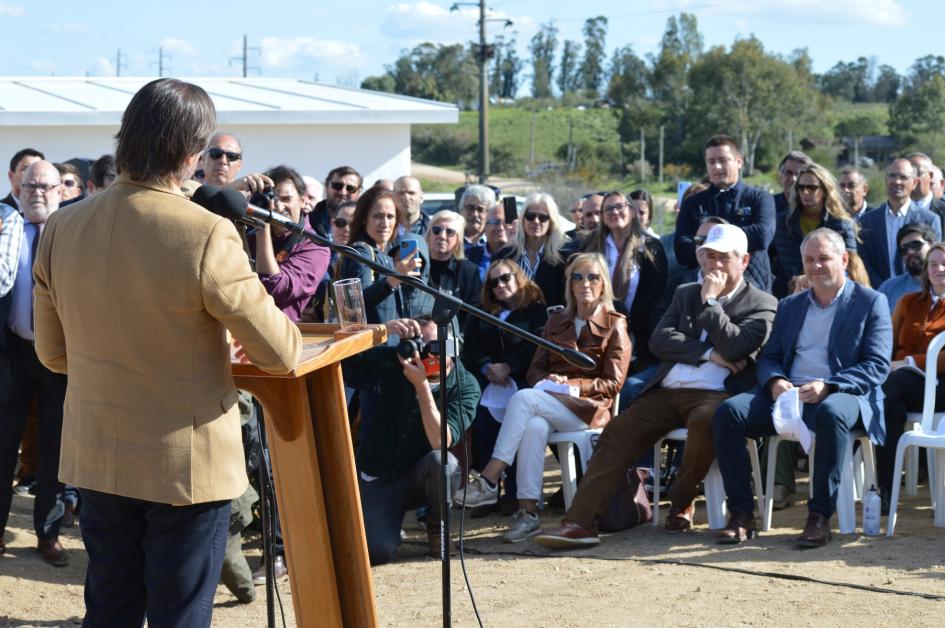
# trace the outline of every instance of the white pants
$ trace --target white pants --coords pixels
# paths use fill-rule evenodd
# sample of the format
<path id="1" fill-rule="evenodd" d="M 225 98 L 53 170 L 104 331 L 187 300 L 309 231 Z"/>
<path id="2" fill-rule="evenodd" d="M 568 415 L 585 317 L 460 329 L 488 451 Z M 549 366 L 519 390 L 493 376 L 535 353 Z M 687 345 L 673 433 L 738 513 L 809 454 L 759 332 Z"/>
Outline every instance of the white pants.
<path id="1" fill-rule="evenodd" d="M 554 431 L 574 431 L 587 429 L 588 425 L 580 419 L 559 400 L 547 392 L 531 389 L 524 389 L 515 393 L 510 399 L 492 456 L 510 466 L 517 457 L 517 499 L 538 500 L 541 494 L 545 454 L 549 435 Z"/>

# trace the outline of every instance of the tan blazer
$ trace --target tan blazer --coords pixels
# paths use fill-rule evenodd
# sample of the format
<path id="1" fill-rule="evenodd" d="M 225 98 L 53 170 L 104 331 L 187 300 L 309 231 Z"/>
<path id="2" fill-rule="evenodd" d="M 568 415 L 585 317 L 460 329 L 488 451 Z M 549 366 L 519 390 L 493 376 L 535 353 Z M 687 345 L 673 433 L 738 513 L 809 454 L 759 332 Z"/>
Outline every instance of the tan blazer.
<path id="1" fill-rule="evenodd" d="M 288 373 L 299 361 L 302 341 L 298 330 L 280 311 L 250 268 L 235 226 L 185 199 L 175 186 L 135 182 L 121 175 L 107 191 L 53 213 L 45 227 L 34 266 L 36 351 L 41 362 L 55 372 L 68 373 L 59 475 L 61 481 L 83 488 L 150 501 L 180 505 L 236 498 L 246 489 L 247 482 L 226 328 L 232 332 L 256 366 L 273 373 Z"/>

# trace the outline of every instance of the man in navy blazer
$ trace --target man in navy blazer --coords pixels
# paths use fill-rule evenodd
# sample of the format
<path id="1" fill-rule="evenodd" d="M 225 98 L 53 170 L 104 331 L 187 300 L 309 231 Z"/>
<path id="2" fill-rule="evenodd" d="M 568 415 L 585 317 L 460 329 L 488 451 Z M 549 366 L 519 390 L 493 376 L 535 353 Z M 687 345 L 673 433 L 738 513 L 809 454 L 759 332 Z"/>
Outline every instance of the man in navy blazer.
<path id="1" fill-rule="evenodd" d="M 865 213 L 860 220 L 860 242 L 858 249 L 867 271 L 872 286 L 877 287 L 886 279 L 904 272 L 897 247 L 896 236 L 900 228 L 906 224 L 921 222 L 929 225 L 935 233 L 938 240 L 942 240 L 942 223 L 938 215 L 913 203 L 910 196 L 917 183 L 917 169 L 906 159 L 896 159 L 886 168 L 885 181 L 887 192 L 887 201 L 882 205 Z"/>
<path id="2" fill-rule="evenodd" d="M 851 430 L 861 422 L 873 442 L 881 445 L 885 439 L 881 386 L 888 374 L 892 343 L 892 326 L 885 296 L 852 281 L 844 275 L 849 257 L 843 239 L 831 229 L 821 228 L 807 234 L 801 245 L 805 274 L 812 288 L 784 299 L 779 306 L 772 333 L 759 358 L 756 371 L 758 388 L 729 399 L 716 411 L 713 428 L 716 451 L 731 514 L 727 527 L 717 536 L 720 544 L 738 543 L 754 536 L 756 528 L 745 439 L 776 435 L 772 414 L 773 402 L 786 391 L 797 387 L 804 422 L 816 438 L 817 448 L 813 472 L 813 490 L 807 522 L 797 544 L 801 547 L 819 547 L 830 541 L 830 518 L 835 510 L 843 460 Z"/>

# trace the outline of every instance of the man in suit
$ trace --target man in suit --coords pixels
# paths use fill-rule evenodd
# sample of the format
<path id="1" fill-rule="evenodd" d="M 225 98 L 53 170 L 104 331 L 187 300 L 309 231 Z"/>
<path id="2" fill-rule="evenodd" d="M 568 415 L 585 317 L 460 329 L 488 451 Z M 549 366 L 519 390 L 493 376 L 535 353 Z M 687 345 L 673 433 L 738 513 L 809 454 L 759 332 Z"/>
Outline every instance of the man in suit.
<path id="1" fill-rule="evenodd" d="M 939 216 L 942 222 L 942 232 L 945 233 L 945 200 L 935 197 L 932 189 L 935 181 L 934 165 L 931 160 L 925 153 L 914 152 L 905 156 L 915 168 L 917 172 L 916 184 L 911 194 L 911 198 L 914 205 L 932 212 Z"/>
<path id="2" fill-rule="evenodd" d="M 888 374 L 892 342 L 891 322 L 885 296 L 846 278 L 845 272 L 849 256 L 841 235 L 822 227 L 806 235 L 801 247 L 809 290 L 785 298 L 780 303 L 771 336 L 758 358 L 756 389 L 731 398 L 718 408 L 714 421 L 715 446 L 731 515 L 727 526 L 718 536 L 719 543 L 736 544 L 756 535 L 746 438 L 760 438 L 776 435 L 772 414 L 773 403 L 786 391 L 796 388 L 802 408 L 803 421 L 816 437 L 816 454 L 812 476 L 813 490 L 807 522 L 797 544 L 801 548 L 818 547 L 830 542 L 830 518 L 835 511 L 842 463 L 852 428 L 861 423 L 875 443 L 881 444 L 885 438 L 881 386 Z"/>
<path id="3" fill-rule="evenodd" d="M 871 285 L 877 287 L 888 278 L 902 273 L 903 269 L 897 247 L 896 236 L 900 228 L 906 224 L 917 222 L 928 224 L 935 233 L 937 240 L 942 240 L 942 224 L 939 216 L 926 209 L 921 209 L 912 202 L 911 195 L 916 185 L 917 170 L 908 159 L 896 159 L 886 168 L 885 181 L 887 192 L 887 201 L 882 205 L 866 213 L 860 221 L 860 242 L 858 249 L 867 271 Z"/>
<path id="4" fill-rule="evenodd" d="M 748 240 L 751 259 L 745 273 L 745 280 L 766 292 L 771 292 L 771 274 L 768 250 L 775 233 L 775 209 L 773 197 L 763 190 L 747 186 L 740 179 L 743 160 L 735 140 L 729 136 L 718 135 L 710 138 L 705 145 L 704 152 L 706 167 L 711 184 L 709 188 L 684 199 L 677 220 L 674 244 L 677 259 L 681 265 L 690 268 L 697 268 L 696 246 L 693 239 L 699 226 L 707 215 L 719 216 L 744 230 Z"/>
<path id="5" fill-rule="evenodd" d="M 37 161 L 46 159 L 43 153 L 33 148 L 24 148 L 14 154 L 10 162 L 10 169 L 8 173 L 8 177 L 11 187 L 11 192 L 0 202 L 13 207 L 19 210 L 20 187 L 23 175 L 29 165 Z"/>
<path id="6" fill-rule="evenodd" d="M 865 176 L 856 167 L 848 166 L 841 170 L 838 180 L 838 187 L 849 214 L 855 221 L 859 222 L 866 212 L 872 209 L 867 202 L 867 198 L 869 191 L 869 183 Z"/>
<path id="7" fill-rule="evenodd" d="M 704 277 L 701 283 L 686 284 L 677 289 L 670 308 L 661 319 L 650 340 L 651 351 L 661 359 L 655 374 L 634 402 L 605 427 L 570 509 L 565 515 L 560 528 L 540 535 L 536 540 L 545 547 L 560 548 L 597 544 L 595 519 L 606 510 L 609 501 L 628 468 L 670 430 L 686 427 L 689 431 L 681 466 L 670 493 L 672 507 L 665 524 L 667 532 L 684 532 L 691 528 L 694 498 L 715 457 L 712 436 L 712 417 L 717 407 L 731 394 L 747 390 L 753 380 L 753 358 L 768 336 L 778 303 L 774 297 L 743 281 L 743 273 L 749 262 L 747 238 L 742 230 L 732 225 L 714 225 L 697 252 Z"/>
<path id="8" fill-rule="evenodd" d="M 82 501 L 80 523 L 88 559 L 85 590 L 86 626 L 129 626 L 147 623 L 157 626 L 209 626 L 227 538 L 230 504 L 248 486 L 227 330 L 242 344 L 236 351 L 269 373 L 286 373 L 297 364 L 301 350 L 300 332 L 275 305 L 250 267 L 234 224 L 188 201 L 179 188 L 192 174 L 215 126 L 215 109 L 207 93 L 198 86 L 173 79 L 157 79 L 135 93 L 121 119 L 115 156 L 119 176 L 109 189 L 54 214 L 45 229 L 34 264 L 36 352 L 45 367 L 69 376 L 63 421 L 60 479 L 79 488 Z"/>
<path id="9" fill-rule="evenodd" d="M 934 198 L 939 200 L 942 199 L 945 194 L 945 178 L 943 178 L 942 170 L 938 166 L 932 165 L 932 180 L 931 191 Z"/>
<path id="10" fill-rule="evenodd" d="M 33 506 L 34 529 L 38 539 L 38 549 L 46 562 L 59 568 L 67 564 L 66 554 L 58 538 L 61 519 L 51 515 L 63 486 L 58 480 L 59 450 L 66 382 L 66 376 L 51 371 L 40 364 L 34 347 L 32 277 L 30 270 L 36 257 L 37 246 L 47 219 L 58 209 L 61 199 L 61 182 L 59 173 L 53 164 L 37 159 L 21 173 L 19 205 L 24 214 L 25 223 L 16 258 L 15 282 L 11 291 L 9 317 L 4 318 L 9 376 L 7 389 L 0 392 L 0 478 L 0 552 L 3 547 L 2 537 L 10 511 L 12 496 L 12 482 L 21 440 L 35 396 L 37 403 L 37 462 L 36 499 Z"/>

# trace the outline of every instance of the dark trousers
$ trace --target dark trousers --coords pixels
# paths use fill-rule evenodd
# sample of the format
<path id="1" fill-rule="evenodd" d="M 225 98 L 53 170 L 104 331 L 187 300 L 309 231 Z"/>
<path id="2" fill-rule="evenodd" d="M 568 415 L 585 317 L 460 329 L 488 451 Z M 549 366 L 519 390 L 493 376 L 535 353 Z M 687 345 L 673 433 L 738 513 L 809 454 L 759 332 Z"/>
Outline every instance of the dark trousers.
<path id="1" fill-rule="evenodd" d="M 877 486 L 885 491 L 890 491 L 894 480 L 893 475 L 897 445 L 905 426 L 907 412 L 921 412 L 924 400 L 924 377 L 917 373 L 900 369 L 892 371 L 883 385 L 884 399 L 884 412 L 886 432 L 885 445 L 876 447 L 877 465 Z M 935 411 L 945 410 L 945 379 L 940 378 L 936 392 Z"/>
<path id="2" fill-rule="evenodd" d="M 12 486 L 20 443 L 34 396 L 37 398 L 37 420 L 38 462 L 34 511 L 34 529 L 39 538 L 58 538 L 61 519 L 57 517 L 49 520 L 64 485 L 58 481 L 58 473 L 63 410 L 67 380 L 65 375 L 57 374 L 45 368 L 38 360 L 33 343 L 9 333 L 9 388 L 2 396 L 4 400 L 0 408 L 0 492 L 0 538 L 5 530 L 12 501 Z"/>
<path id="3" fill-rule="evenodd" d="M 230 508 L 230 500 L 182 506 L 175 506 L 108 494 L 79 488 L 83 504 L 80 514 L 81 531 L 88 557 L 85 591 L 86 614 L 83 626 L 87 628 L 112 628 L 141 627 L 146 616 L 150 627 L 210 627 L 214 595 L 220 578 L 226 543 Z"/>
<path id="4" fill-rule="evenodd" d="M 752 392 L 741 394 L 731 398 L 721 405 L 715 415 L 714 424 L 715 447 L 727 497 L 728 510 L 732 513 L 753 513 L 754 499 L 751 488 L 751 467 L 744 439 L 774 436 L 776 432 L 771 415 L 773 402 L 768 392 L 757 388 Z M 809 510 L 829 518 L 834 513 L 845 451 L 852 430 L 858 421 L 860 412 L 857 397 L 846 393 L 836 393 L 827 396 L 820 404 L 803 404 L 803 420 L 816 437 L 816 452 L 813 471 L 813 496 L 809 503 Z"/>
<path id="5" fill-rule="evenodd" d="M 727 393 L 703 390 L 655 388 L 638 397 L 628 409 L 617 416 L 604 428 L 572 504 L 565 517 L 590 530 L 596 530 L 596 518 L 605 511 L 627 469 L 672 429 L 687 428 L 689 432 L 681 465 L 669 496 L 674 507 L 686 508 L 698 495 L 698 486 L 707 473 L 715 456 L 712 435 L 712 422 L 715 411 L 727 397 Z"/>
<path id="6" fill-rule="evenodd" d="M 370 561 L 371 565 L 385 564 L 391 560 L 401 542 L 400 533 L 404 516 L 407 511 L 426 506 L 430 509 L 430 516 L 438 519 L 440 511 L 440 453 L 437 449 L 422 457 L 404 477 L 390 481 L 379 479 L 368 481 L 359 476 L 359 488 Z M 458 461 L 452 454 L 448 454 L 448 465 L 451 489 L 461 485 L 461 468 Z"/>

